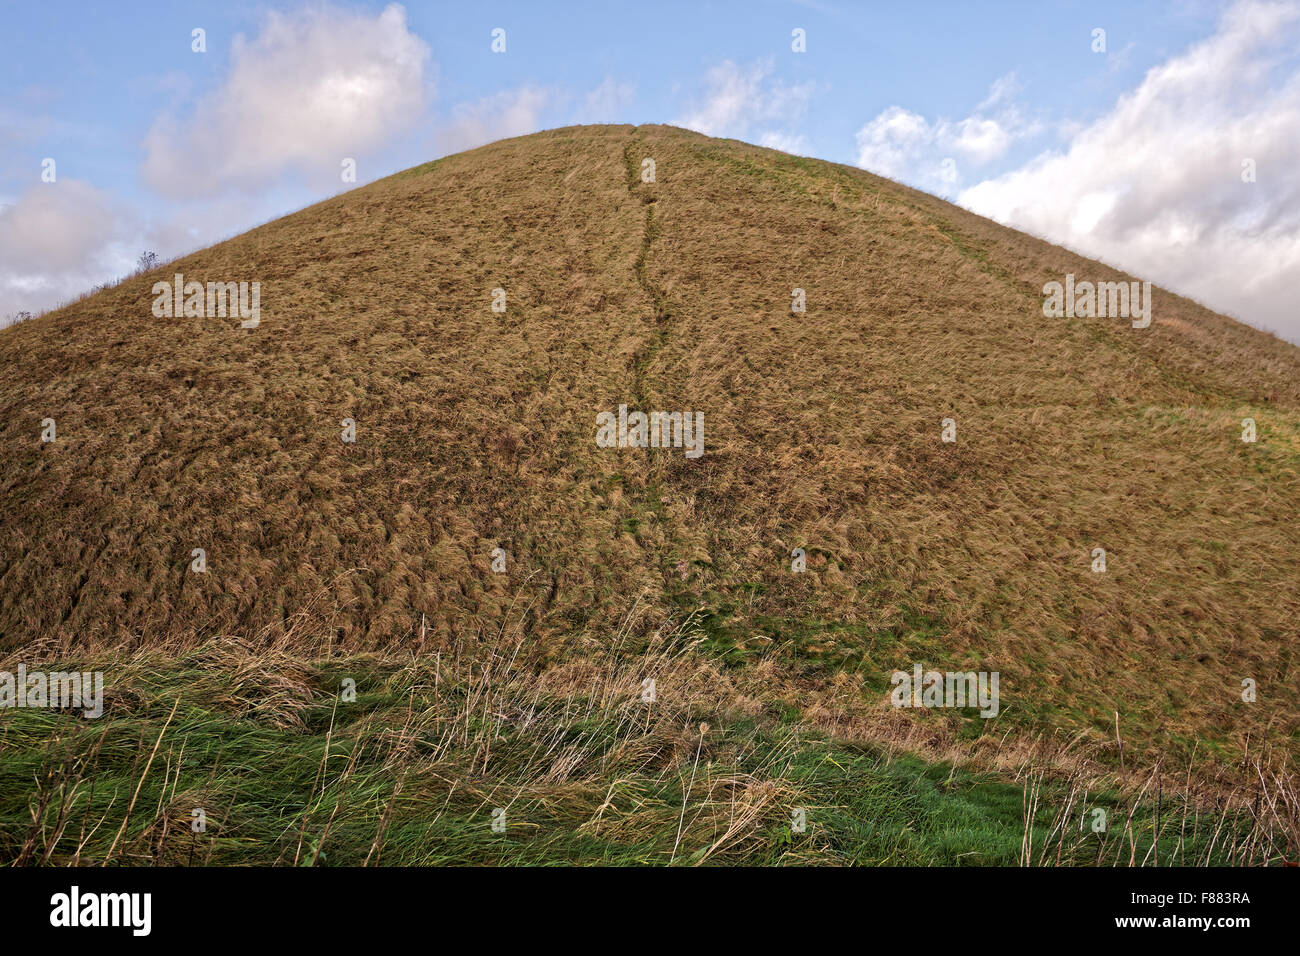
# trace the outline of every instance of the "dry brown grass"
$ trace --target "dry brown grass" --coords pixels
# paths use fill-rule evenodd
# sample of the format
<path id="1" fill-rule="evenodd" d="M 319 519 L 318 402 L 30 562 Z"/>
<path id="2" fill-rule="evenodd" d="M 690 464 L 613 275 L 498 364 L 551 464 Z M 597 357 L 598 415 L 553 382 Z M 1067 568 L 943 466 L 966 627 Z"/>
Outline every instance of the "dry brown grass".
<path id="1" fill-rule="evenodd" d="M 1296 667 L 1300 434 L 1300 350 L 1159 289 L 1150 330 L 1113 319 L 1044 320 L 1040 286 L 1069 272 L 1102 280 L 1117 272 L 864 172 L 662 127 L 577 127 L 496 143 L 347 193 L 1 333 L 0 648 L 56 657 L 106 648 L 192 647 L 219 635 L 266 647 L 437 654 L 460 640 L 492 644 L 517 623 L 542 656 L 568 668 L 610 643 L 637 600 L 633 645 L 694 611 L 707 615 L 719 652 L 765 658 L 773 693 L 816 720 L 831 698 L 876 710 L 890 669 L 911 663 L 1001 671 L 1005 732 L 1106 738 L 1116 710 L 1134 747 L 1157 751 L 1203 739 L 1228 760 L 1255 741 L 1293 749 L 1300 725 Z M 619 405 L 705 412 L 705 457 L 596 449 L 594 416 Z M 240 331 L 237 320 L 153 318 L 151 284 L 179 270 L 189 278 L 262 282 L 261 328 Z M 630 175 L 642 155 L 655 157 L 659 182 L 647 187 Z M 789 573 L 791 548 L 808 548 L 808 574 Z M 209 573 L 187 572 L 191 548 L 207 549 Z M 509 574 L 489 572 L 493 547 L 510 552 Z M 38 422 L 56 418 L 60 440 L 41 446 Z M 1259 421 L 1259 443 L 1239 442 L 1240 419 Z M 1109 572 L 1091 574 L 1089 551 L 1107 548 Z M 959 443 L 940 443 L 939 421 L 957 419 Z M 808 313 L 790 314 L 791 288 L 807 290 Z M 1259 702 L 1240 702 L 1241 678 L 1258 680 Z M 342 417 L 358 421 L 356 445 L 338 440 Z M 508 314 L 489 311 L 493 287 L 507 289 Z M 933 720 L 916 733 L 952 733 Z"/>

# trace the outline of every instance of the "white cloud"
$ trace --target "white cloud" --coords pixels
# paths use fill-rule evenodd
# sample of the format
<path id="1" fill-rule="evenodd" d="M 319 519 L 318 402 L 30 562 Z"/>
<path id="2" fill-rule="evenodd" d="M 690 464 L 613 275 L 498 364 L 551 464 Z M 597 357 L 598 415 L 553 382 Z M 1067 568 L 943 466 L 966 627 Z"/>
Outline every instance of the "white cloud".
<path id="1" fill-rule="evenodd" d="M 951 136 L 953 148 L 978 164 L 984 164 L 1004 154 L 1012 141 L 1013 134 L 997 120 L 980 117 L 969 117 L 956 124 L 955 133 L 948 131 L 941 131 L 940 138 L 946 135 Z"/>
<path id="2" fill-rule="evenodd" d="M 1074 131 L 1065 149 L 1044 153 L 1021 168 L 965 189 L 958 200 L 972 210 L 1115 264 L 1191 296 L 1211 306 L 1300 341 L 1300 315 L 1295 306 L 1295 291 L 1300 285 L 1300 69 L 1295 53 L 1300 47 L 1300 4 L 1247 1 L 1230 8 L 1213 36 L 1154 69 L 1104 117 Z M 1242 182 L 1242 161 L 1256 160 L 1257 182 Z"/>
<path id="3" fill-rule="evenodd" d="M 858 165 L 873 172 L 943 194 L 948 194 L 959 177 L 958 168 L 983 166 L 1004 155 L 1014 141 L 1036 133 L 1039 127 L 1022 120 L 1019 112 L 1009 101 L 1020 88 L 1015 74 L 1010 73 L 994 81 L 988 95 L 971 116 L 955 121 L 940 119 L 932 123 L 919 114 L 896 105 L 888 107 L 860 129 L 856 135 Z M 994 116 L 986 112 L 995 106 L 1001 106 Z"/>
<path id="4" fill-rule="evenodd" d="M 1013 71 L 1000 77 L 991 85 L 989 94 L 976 108 L 977 113 L 987 110 L 1000 103 L 1012 100 L 1022 87 L 1016 73 Z"/>
<path id="5" fill-rule="evenodd" d="M 625 112 L 635 99 L 635 85 L 618 82 L 608 76 L 600 86 L 585 95 L 579 116 L 583 123 L 613 123 L 629 121 Z"/>
<path id="6" fill-rule="evenodd" d="M 458 104 L 453 110 L 450 120 L 436 132 L 435 139 L 438 149 L 443 155 L 458 152 L 506 138 L 539 131 L 542 111 L 554 103 L 556 94 L 546 89 L 530 86 L 523 87 L 505 91 L 468 103 Z"/>
<path id="7" fill-rule="evenodd" d="M 129 233 L 119 211 L 107 196 L 87 183 L 61 177 L 57 182 L 34 185 L 12 204 L 0 208 L 0 324 L 19 311 L 39 312 L 57 302 L 75 297 L 110 275 L 120 275 L 131 268 Z"/>
<path id="8" fill-rule="evenodd" d="M 65 178 L 53 183 L 34 185 L 12 205 L 0 211 L 0 258 L 9 268 L 59 271 L 81 264 L 112 237 L 115 223 L 108 198 L 89 184 Z"/>
<path id="9" fill-rule="evenodd" d="M 420 118 L 428 98 L 424 71 L 431 52 L 426 43 L 407 29 L 405 8 L 393 3 L 375 17 L 321 6 L 290 15 L 270 13 L 256 38 L 235 37 L 230 72 L 219 89 L 199 101 L 188 119 L 161 116 L 145 137 L 144 179 L 164 194 L 180 197 L 209 196 L 234 188 L 256 192 L 290 168 L 336 179 L 341 159 L 371 153 Z"/>
<path id="10" fill-rule="evenodd" d="M 856 133 L 859 166 L 890 178 L 902 178 L 913 165 L 918 155 L 933 148 L 934 132 L 923 116 L 898 106 L 890 106 Z"/>
<path id="11" fill-rule="evenodd" d="M 772 78 L 773 62 L 769 59 L 743 68 L 728 59 L 709 70 L 705 78 L 706 92 L 702 101 L 694 103 L 674 124 L 709 135 L 747 139 L 755 129 L 760 142 L 783 143 L 806 149 L 806 141 L 789 128 L 801 118 L 815 89 L 813 82 L 793 85 Z"/>
<path id="12" fill-rule="evenodd" d="M 810 148 L 807 138 L 801 134 L 789 134 L 773 131 L 769 131 L 762 134 L 759 139 L 759 145 L 797 155 L 808 155 Z"/>

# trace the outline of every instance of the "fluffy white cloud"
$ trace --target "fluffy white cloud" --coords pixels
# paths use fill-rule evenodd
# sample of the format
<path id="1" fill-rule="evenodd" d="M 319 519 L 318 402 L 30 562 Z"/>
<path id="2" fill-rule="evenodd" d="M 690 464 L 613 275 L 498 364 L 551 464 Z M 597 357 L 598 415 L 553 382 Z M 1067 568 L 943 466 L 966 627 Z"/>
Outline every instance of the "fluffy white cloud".
<path id="1" fill-rule="evenodd" d="M 1300 287 L 1300 77 L 1300 4 L 1247 0 L 1226 11 L 1214 36 L 1154 69 L 1106 115 L 1073 133 L 1066 149 L 1042 154 L 1024 166 L 961 192 L 959 201 L 972 210 L 1115 264 L 1195 298 L 1210 306 L 1300 342 L 1300 314 L 1295 305 L 1295 290 Z M 1255 162 L 1257 182 L 1243 182 L 1243 161 Z"/>
<path id="2" fill-rule="evenodd" d="M 931 123 L 921 115 L 896 105 L 888 108 L 862 127 L 856 135 L 858 165 L 873 172 L 944 194 L 948 194 L 959 177 L 959 167 L 985 165 L 1005 154 L 1015 140 L 1033 134 L 1037 127 L 1024 121 L 1015 107 L 1007 102 L 1018 91 L 1018 82 L 1013 72 L 992 83 L 989 94 L 971 116 L 955 121 L 941 119 Z M 994 107 L 1000 107 L 994 115 L 987 114 Z"/>
<path id="3" fill-rule="evenodd" d="M 89 184 L 72 179 L 61 179 L 54 183 L 35 184 L 13 204 L 0 210 L 0 261 L 15 269 L 48 270 L 60 271 L 80 264 L 101 248 L 113 235 L 115 222 L 108 198 Z"/>
<path id="4" fill-rule="evenodd" d="M 895 105 L 884 110 L 857 132 L 858 165 L 873 172 L 895 179 L 904 179 L 915 166 L 918 157 L 932 149 L 935 139 L 934 130 L 924 117 L 919 114 Z"/>
<path id="5" fill-rule="evenodd" d="M 984 164 L 1004 154 L 1012 140 L 1013 134 L 997 120 L 980 117 L 970 117 L 957 124 L 952 140 L 953 146 L 958 152 L 968 157 L 978 164 Z"/>
<path id="6" fill-rule="evenodd" d="M 232 188 L 256 191 L 290 168 L 337 177 L 341 159 L 370 153 L 413 124 L 424 111 L 428 95 L 424 71 L 431 54 L 427 44 L 407 29 L 405 8 L 394 3 L 375 16 L 319 6 L 293 14 L 269 13 L 260 33 L 251 40 L 238 36 L 233 43 L 230 72 L 221 87 L 198 102 L 188 120 L 162 116 L 145 137 L 144 180 L 165 194 L 178 197 L 211 196 Z"/>
<path id="7" fill-rule="evenodd" d="M 764 144 L 784 149 L 786 144 L 801 148 L 806 147 L 806 141 L 788 128 L 801 118 L 815 89 L 814 83 L 788 84 L 772 78 L 773 61 L 765 60 L 743 68 L 728 59 L 707 71 L 705 79 L 706 91 L 702 101 L 693 103 L 686 113 L 673 121 L 677 125 L 712 136 L 750 138 L 750 130 L 757 130 L 757 139 Z"/>
<path id="8" fill-rule="evenodd" d="M 0 324 L 20 311 L 38 312 L 60 301 L 74 298 L 105 278 L 128 271 L 132 262 L 128 232 L 120 213 L 106 195 L 85 182 L 61 178 L 55 183 L 37 183 L 10 205 L 0 207 Z"/>

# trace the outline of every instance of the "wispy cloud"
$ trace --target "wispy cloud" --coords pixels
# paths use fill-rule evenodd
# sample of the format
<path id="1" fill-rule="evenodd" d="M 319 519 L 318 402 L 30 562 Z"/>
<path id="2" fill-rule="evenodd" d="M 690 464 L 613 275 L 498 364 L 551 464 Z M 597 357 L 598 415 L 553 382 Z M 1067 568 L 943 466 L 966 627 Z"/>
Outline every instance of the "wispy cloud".
<path id="1" fill-rule="evenodd" d="M 634 84 L 618 81 L 611 77 L 606 77 L 598 87 L 585 95 L 579 113 L 579 121 L 585 123 L 609 123 L 627 122 L 632 119 L 626 113 L 636 99 L 636 88 Z"/>
<path id="2" fill-rule="evenodd" d="M 788 84 L 773 77 L 774 64 L 770 58 L 743 67 L 728 59 L 708 70 L 704 80 L 705 92 L 673 123 L 709 135 L 758 140 L 783 150 L 786 146 L 805 147 L 807 142 L 794 127 L 802 117 L 816 88 L 815 83 Z"/>
<path id="3" fill-rule="evenodd" d="M 434 137 L 437 150 L 443 154 L 455 153 L 501 139 L 535 132 L 541 128 L 541 117 L 544 110 L 556 102 L 555 91 L 535 86 L 526 85 L 472 101 L 459 104 L 453 108 L 449 121 L 439 126 Z"/>

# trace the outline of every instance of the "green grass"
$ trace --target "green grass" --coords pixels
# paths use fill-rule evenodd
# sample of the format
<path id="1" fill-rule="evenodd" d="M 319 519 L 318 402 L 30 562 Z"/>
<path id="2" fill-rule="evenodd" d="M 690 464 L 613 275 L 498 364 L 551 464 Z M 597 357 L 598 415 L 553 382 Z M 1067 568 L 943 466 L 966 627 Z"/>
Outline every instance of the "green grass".
<path id="1" fill-rule="evenodd" d="M 1021 782 L 831 738 L 804 725 L 793 707 L 753 718 L 697 692 L 684 697 L 672 674 L 688 673 L 694 659 L 680 655 L 658 659 L 665 680 L 655 704 L 640 701 L 637 669 L 588 676 L 586 698 L 538 684 L 528 667 L 505 668 L 500 660 L 427 666 L 370 657 L 298 663 L 226 649 L 170 662 L 139 658 L 113 682 L 106 715 L 98 721 L 46 710 L 13 710 L 0 719 L 0 862 L 356 865 L 365 864 L 721 864 L 1014 865 L 1022 859 L 1026 790 Z M 1082 831 L 1070 781 L 1044 783 L 1033 816 L 1034 847 L 1059 845 L 1062 864 L 1150 849 L 1151 808 L 1141 809 L 1126 838 Z M 1226 844 L 1216 852 L 1202 839 L 1183 843 L 1183 857 L 1228 861 Z M 1123 817 L 1118 793 L 1105 791 L 1088 802 Z M 356 681 L 355 701 L 339 701 L 345 677 Z M 204 833 L 190 828 L 195 807 L 207 814 Z M 506 808 L 504 833 L 490 826 L 497 807 Z M 1063 812 L 1073 815 L 1064 835 L 1053 831 Z M 806 824 L 802 833 L 792 823 L 800 809 Z"/>

